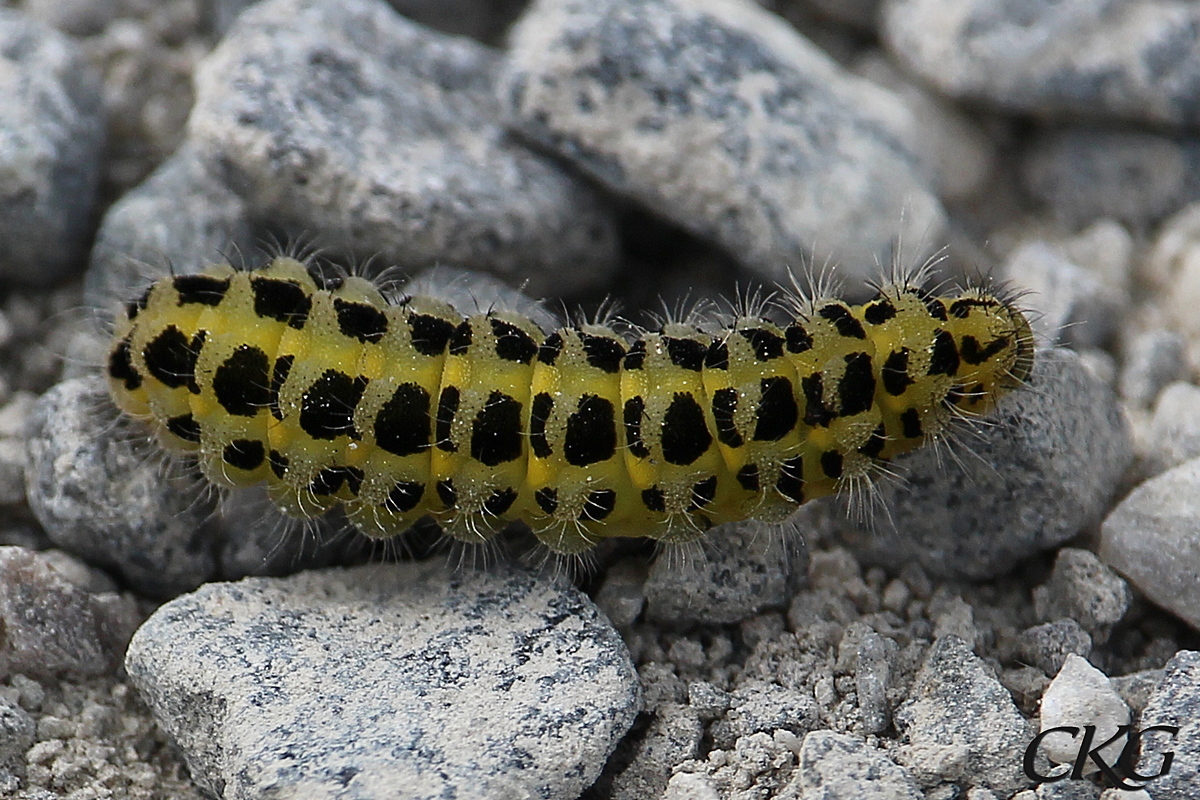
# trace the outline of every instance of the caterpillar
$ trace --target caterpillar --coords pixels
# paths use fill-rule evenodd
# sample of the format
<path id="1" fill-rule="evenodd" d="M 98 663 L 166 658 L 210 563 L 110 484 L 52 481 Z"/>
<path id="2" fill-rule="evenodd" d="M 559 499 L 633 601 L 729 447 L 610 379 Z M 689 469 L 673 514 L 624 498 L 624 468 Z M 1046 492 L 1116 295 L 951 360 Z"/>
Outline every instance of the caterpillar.
<path id="1" fill-rule="evenodd" d="M 367 279 L 351 276 L 327 279 L 294 258 L 278 257 L 259 270 L 238 270 L 227 264 L 159 280 L 117 313 L 106 369 L 112 398 L 124 414 L 145 422 L 169 451 L 194 454 L 205 477 L 223 488 L 265 483 L 272 501 L 291 517 L 312 518 L 338 505 L 368 537 L 393 537 L 429 514 L 453 537 L 479 542 L 514 520 L 524 520 L 552 551 L 576 554 L 608 536 L 646 536 L 668 542 L 688 540 L 716 524 L 743 519 L 783 520 L 804 502 L 870 478 L 891 459 L 941 434 L 956 416 L 980 417 L 1029 377 L 1034 341 L 1027 319 L 1011 300 L 980 287 L 936 297 L 909 280 L 894 281 L 861 306 L 826 297 L 799 304 L 786 325 L 744 314 L 717 330 L 678 321 L 624 336 L 605 324 L 581 324 L 546 333 L 524 315 L 499 310 L 465 316 L 430 296 L 387 297 Z"/>

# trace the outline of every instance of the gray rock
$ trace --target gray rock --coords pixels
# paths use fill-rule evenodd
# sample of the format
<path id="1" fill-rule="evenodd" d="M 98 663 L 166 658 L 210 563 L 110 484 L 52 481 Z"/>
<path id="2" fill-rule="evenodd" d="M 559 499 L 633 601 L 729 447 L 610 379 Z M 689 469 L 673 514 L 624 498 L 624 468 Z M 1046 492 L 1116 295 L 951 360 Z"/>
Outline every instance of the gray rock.
<path id="1" fill-rule="evenodd" d="M 1132 595 L 1127 583 L 1110 569 L 1092 551 L 1066 547 L 1058 552 L 1049 580 L 1033 590 L 1034 609 L 1039 619 L 1047 622 L 1065 617 L 1074 620 L 1097 642 L 1105 642 L 1114 625 L 1121 620 L 1131 603 Z"/>
<path id="2" fill-rule="evenodd" d="M 216 574 L 210 506 L 198 494 L 194 482 L 179 465 L 167 471 L 143 434 L 113 423 L 117 414 L 101 381 L 95 377 L 66 380 L 41 397 L 30 420 L 26 490 L 33 512 L 55 545 L 115 572 L 140 592 L 157 597 L 169 597 L 195 587 Z"/>
<path id="3" fill-rule="evenodd" d="M 1141 714 L 1147 705 L 1151 697 L 1163 680 L 1165 673 L 1163 669 L 1148 669 L 1137 672 L 1110 678 L 1113 687 L 1135 714 Z"/>
<path id="4" fill-rule="evenodd" d="M 887 695 L 891 682 L 892 662 L 896 659 L 899 648 L 895 641 L 872 632 L 863 636 L 859 642 L 855 670 L 855 685 L 863 731 L 869 734 L 879 734 L 887 730 L 891 723 L 891 710 Z"/>
<path id="5" fill-rule="evenodd" d="M 1163 0 L 1099 3 L 1089 0 L 1032 0 L 1016 3 L 996 3 L 989 0 L 890 0 L 884 6 L 883 33 L 890 50 L 903 63 L 947 95 L 984 103 L 1008 111 L 1058 117 L 1123 118 L 1163 124 L 1194 125 L 1200 122 L 1200 49 L 1195 32 L 1200 23 L 1200 8 Z"/>
<path id="6" fill-rule="evenodd" d="M 1184 338 L 1190 368 L 1194 373 L 1200 365 L 1200 316 L 1194 312 L 1200 305 L 1200 203 L 1192 203 L 1164 222 L 1158 232 L 1151 250 L 1142 263 L 1142 275 L 1165 312 L 1165 322 L 1169 328 L 1180 333 Z"/>
<path id="7" fill-rule="evenodd" d="M 822 649 L 835 646 L 844 639 L 844 630 L 848 624 L 853 624 L 859 616 L 851 601 L 825 590 L 819 591 L 802 591 L 797 593 L 789 607 L 787 614 L 787 620 L 789 629 L 812 642 Z"/>
<path id="8" fill-rule="evenodd" d="M 1086 780 L 1065 780 L 1058 783 L 1040 784 L 1033 794 L 1036 800 L 1099 800 L 1102 791 L 1100 787 Z M 1151 800 L 1147 797 L 1138 797 L 1137 793 L 1122 792 L 1116 800 Z M 1018 797 L 1013 800 L 1022 800 Z"/>
<path id="9" fill-rule="evenodd" d="M 1099 522 L 1131 458 L 1132 447 L 1126 422 L 1111 391 L 1100 385 L 1070 350 L 1038 351 L 1029 387 L 1008 397 L 986 425 L 951 445 L 964 451 L 959 459 L 948 460 L 935 448 L 925 448 L 896 461 L 904 479 L 879 484 L 879 493 L 888 510 L 891 522 L 880 520 L 876 531 L 847 534 L 850 545 L 864 560 L 889 565 L 917 560 L 929 574 L 982 580 L 1009 571 L 1020 559 L 1058 545 Z"/>
<path id="10" fill-rule="evenodd" d="M 1152 601 L 1179 616 L 1194 627 L 1200 627 L 1200 583 L 1196 579 L 1196 564 L 1200 562 L 1200 459 L 1194 459 L 1142 483 L 1110 513 L 1101 527 L 1099 556 L 1109 565 L 1127 578 Z"/>
<path id="11" fill-rule="evenodd" d="M 612 800 L 640 800 L 659 797 L 665 789 L 675 765 L 697 756 L 704 731 L 704 727 L 695 711 L 688 706 L 664 704 L 658 707 L 648 729 L 640 737 L 634 745 L 629 763 L 614 776 L 607 796 Z"/>
<path id="12" fill-rule="evenodd" d="M 1141 231 L 1183 206 L 1200 198 L 1200 139 L 1179 138 L 1148 131 L 1114 130 L 1080 127 L 1066 127 L 1035 137 L 1026 154 L 1021 173 L 1023 183 L 1032 196 L 1048 206 L 1059 220 L 1073 227 L 1101 217 L 1114 217 Z"/>
<path id="13" fill-rule="evenodd" d="M 0 438 L 0 507 L 15 507 L 25 505 L 24 481 L 26 458 L 24 442 L 16 438 Z"/>
<path id="14" fill-rule="evenodd" d="M 688 684 L 688 703 L 702 721 L 711 721 L 723 715 L 730 708 L 731 699 L 728 693 L 706 681 L 697 681 Z"/>
<path id="15" fill-rule="evenodd" d="M 1178 311 L 1191 310 L 1194 306 L 1196 292 L 1200 287 L 1200 203 L 1191 203 L 1163 221 L 1152 239 L 1152 245 L 1140 264 L 1140 276 L 1147 287 L 1157 294 L 1164 295 L 1169 309 L 1180 288 L 1189 288 Z M 1184 324 L 1195 321 L 1184 315 L 1171 319 L 1173 329 L 1190 334 L 1198 328 Z"/>
<path id="16" fill-rule="evenodd" d="M 985 787 L 972 787 L 967 790 L 966 796 L 966 800 L 998 800 L 995 794 Z M 1024 793 L 1019 793 L 1013 796 L 1012 800 L 1032 800 L 1032 798 L 1025 798 L 1021 796 Z M 931 793 L 926 793 L 926 800 L 930 800 L 929 799 Z"/>
<path id="17" fill-rule="evenodd" d="M 909 771 L 892 761 L 881 751 L 850 735 L 824 730 L 810 732 L 805 736 L 801 748 L 798 765 L 788 789 L 803 800 L 923 800 L 924 796 Z"/>
<path id="18" fill-rule="evenodd" d="M 98 34 L 113 20 L 117 13 L 117 0 L 76 0 L 66 3 L 56 0 L 25 0 L 21 8 L 31 16 L 67 34 L 82 37 Z"/>
<path id="19" fill-rule="evenodd" d="M 1129 402 L 1141 406 L 1152 405 L 1164 386 L 1185 376 L 1186 370 L 1184 340 L 1177 332 L 1161 329 L 1154 329 L 1136 334 L 1124 347 L 1124 362 L 1119 385 L 1120 395 Z"/>
<path id="20" fill-rule="evenodd" d="M 1030 627 L 1021 632 L 1016 641 L 1018 655 L 1022 662 L 1036 666 L 1048 675 L 1053 675 L 1059 672 L 1065 662 L 1071 655 L 1087 657 L 1092 652 L 1092 638 L 1075 620 L 1067 618 L 1044 623 Z"/>
<path id="21" fill-rule="evenodd" d="M 1136 771 L 1142 775 L 1154 775 L 1162 769 L 1166 752 L 1174 752 L 1174 758 L 1168 774 L 1153 779 L 1148 786 L 1154 800 L 1191 800 L 1200 781 L 1200 652 L 1181 650 L 1166 664 L 1164 679 L 1152 696 L 1139 721 L 1139 729 L 1143 731 L 1154 725 L 1179 726 L 1178 734 L 1172 737 L 1166 732 L 1145 733 L 1142 738 L 1142 748 Z"/>
<path id="22" fill-rule="evenodd" d="M 1134 266 L 1133 259 L 1136 243 L 1126 227 L 1114 219 L 1102 218 L 1092 223 L 1078 234 L 1056 242 L 1065 257 L 1074 264 L 1080 265 L 1101 280 L 1103 284 L 1127 296 L 1134 281 Z M 1138 264 L 1139 278 L 1143 267 Z"/>
<path id="23" fill-rule="evenodd" d="M 0 186 L 0 280 L 46 286 L 81 268 L 87 245 L 105 135 L 99 81 L 71 39 L 12 9 L 0 7 Z"/>
<path id="24" fill-rule="evenodd" d="M 317 235 L 319 243 L 414 270 L 438 263 L 489 271 L 517 283 L 528 279 L 531 293 L 568 294 L 607 283 L 616 262 L 616 226 L 605 201 L 591 188 L 510 139 L 499 126 L 494 84 L 499 54 L 466 39 L 444 36 L 404 19 L 379 0 L 267 0 L 246 10 L 196 73 L 197 97 L 188 132 L 202 159 L 222 170 L 220 177 L 252 206 L 257 217 L 293 234 Z"/>
<path id="25" fill-rule="evenodd" d="M 1122 312 L 1129 303 L 1129 297 L 1115 291 L 1087 269 L 1068 260 L 1055 248 L 1041 241 L 1035 241 L 1022 246 L 1009 256 L 1003 270 L 1005 278 L 1029 293 L 1021 300 L 1034 311 L 1031 322 L 1042 343 L 1065 344 L 1077 349 L 1101 347 L 1107 344 L 1114 335 Z"/>
<path id="26" fill-rule="evenodd" d="M 0 767 L 17 767 L 24 759 L 25 753 L 33 744 L 36 738 L 36 722 L 19 704 L 0 697 Z"/>
<path id="27" fill-rule="evenodd" d="M 1157 470 L 1165 470 L 1179 465 L 1189 460 L 1200 457 L 1200 387 L 1187 382 L 1176 382 L 1169 385 L 1160 393 L 1150 421 L 1150 441 L 1153 449 L 1150 455 Z"/>
<path id="28" fill-rule="evenodd" d="M 1095 742 L 1100 745 L 1117 735 L 1119 727 L 1128 724 L 1131 719 L 1130 709 L 1117 693 L 1105 675 L 1078 655 L 1069 655 L 1043 695 L 1041 704 L 1040 729 L 1045 731 L 1058 727 L 1081 727 L 1088 725 L 1096 725 Z M 1047 737 L 1039 749 L 1054 765 L 1074 762 L 1078 755 L 1079 741 L 1062 737 Z M 1107 764 L 1115 763 L 1127 743 L 1124 736 L 1099 751 Z M 1084 773 L 1098 772 L 1099 767 L 1090 759 Z"/>
<path id="29" fill-rule="evenodd" d="M 960 800 L 962 793 L 961 787 L 956 783 L 941 783 L 927 790 L 924 795 L 925 800 Z M 969 795 L 967 800 L 973 800 Z M 992 800 L 992 798 L 986 798 L 986 800 Z"/>
<path id="30" fill-rule="evenodd" d="M 23 439 L 26 433 L 29 419 L 37 400 L 38 395 L 30 391 L 22 390 L 12 394 L 0 408 L 0 437 L 10 439 L 19 440 Z"/>
<path id="31" fill-rule="evenodd" d="M 189 274 L 242 253 L 252 254 L 257 246 L 246 203 L 216 179 L 187 144 L 165 161 L 141 184 L 114 203 L 105 214 L 93 247 L 86 279 L 85 301 L 92 307 L 106 311 L 141 294 L 147 284 L 168 274 Z"/>
<path id="32" fill-rule="evenodd" d="M 32 510 L 54 545 L 112 571 L 141 593 L 160 598 L 172 597 L 212 579 L 295 572 L 302 569 L 347 563 L 361 557 L 367 544 L 343 519 L 298 521 L 282 516 L 257 488 L 218 494 L 209 490 L 190 462 L 164 455 L 138 421 L 120 419 L 101 380 L 93 376 L 66 380 L 41 397 L 31 415 L 25 490 Z"/>
<path id="33" fill-rule="evenodd" d="M 1038 668 L 1028 665 L 1002 671 L 999 677 L 1002 684 L 1009 690 L 1018 706 L 1026 716 L 1036 716 L 1039 702 L 1042 695 L 1050 680 L 1044 671 Z"/>
<path id="34" fill-rule="evenodd" d="M 644 587 L 647 620 L 678 625 L 734 623 L 770 608 L 785 608 L 807 569 L 808 559 L 800 537 L 788 536 L 778 528 L 751 520 L 723 525 L 710 532 L 703 542 L 703 548 L 682 552 L 682 557 L 661 557 L 652 565 Z"/>
<path id="35" fill-rule="evenodd" d="M 755 680 L 745 683 L 731 693 L 730 706 L 724 717 L 711 725 L 709 731 L 715 747 L 722 749 L 730 749 L 739 738 L 757 733 L 770 733 L 781 729 L 800 736 L 814 729 L 819 725 L 819 711 L 811 694 L 770 683 Z"/>
<path id="36" fill-rule="evenodd" d="M 89 565 L 62 550 L 51 549 L 38 552 L 39 558 L 51 567 L 74 586 L 86 592 L 93 594 L 115 593 L 119 591 L 119 587 L 104 571 Z"/>
<path id="37" fill-rule="evenodd" d="M 821 549 L 811 554 L 808 571 L 811 587 L 815 590 L 822 590 L 844 596 L 857 603 L 863 602 L 865 598 L 872 591 L 863 580 L 861 567 L 853 553 L 840 546 L 829 549 Z M 803 508 L 798 516 L 804 516 Z"/>
<path id="38" fill-rule="evenodd" d="M 195 780 L 208 791 L 228 799 L 281 795 L 368 798 L 394 797 L 401 786 L 405 797 L 513 797 L 574 798 L 591 783 L 638 711 L 637 676 L 621 640 L 585 596 L 564 583 L 508 568 L 455 574 L 438 565 L 407 563 L 305 573 L 285 579 L 255 578 L 232 584 L 211 584 L 162 606 L 136 634 L 126 659 L 128 673 L 161 724 L 183 751 Z"/>
<path id="39" fill-rule="evenodd" d="M 1080 350 L 1076 350 L 1085 368 L 1096 377 L 1100 384 L 1115 390 L 1118 376 L 1118 366 L 1115 358 L 1106 351 L 1095 348 L 1087 348 Z"/>
<path id="40" fill-rule="evenodd" d="M 700 772 L 680 772 L 672 776 L 666 790 L 662 796 L 662 800 L 723 800 L 717 782 L 710 775 Z"/>
<path id="41" fill-rule="evenodd" d="M 127 642 L 141 619 L 134 599 L 113 593 L 92 594 L 75 586 L 46 559 L 39 554 L 19 547 L 0 547 L 0 629 L 5 633 L 0 642 L 0 678 L 19 673 L 31 676 L 48 677 L 58 674 L 99 675 L 112 672 L 120 662 Z"/>
<path id="42" fill-rule="evenodd" d="M 838 644 L 836 658 L 833 666 L 835 671 L 840 674 L 849 674 L 857 671 L 857 661 L 863 640 L 874 632 L 870 625 L 860 619 L 852 622 L 843 629 L 841 639 Z"/>
<path id="43" fill-rule="evenodd" d="M 615 192 L 630 197 L 695 234 L 719 243 L 758 279 L 786 281 L 787 271 L 828 255 L 851 277 L 875 276 L 878 264 L 890 264 L 896 239 L 905 244 L 900 263 L 917 262 L 920 249 L 940 240 L 945 216 L 913 153 L 922 130 L 896 94 L 850 75 L 780 19 L 746 0 L 569 0 L 541 0 L 514 26 L 503 92 L 515 130 L 564 157 Z"/>
<path id="44" fill-rule="evenodd" d="M 934 642 L 914 681 L 910 696 L 895 712 L 895 722 L 905 744 L 898 755 L 901 763 L 916 771 L 941 773 L 947 779 L 965 778 L 967 783 L 985 786 L 1004 797 L 1031 784 L 1021 771 L 1022 755 L 1031 738 L 1030 726 L 1015 707 L 1011 697 L 989 668 L 958 637 L 948 636 Z M 944 774 L 952 769 L 960 775 Z"/>
<path id="45" fill-rule="evenodd" d="M 752 798 L 787 797 L 782 792 L 794 770 L 801 743 L 800 738 L 785 730 L 776 730 L 773 734 L 757 733 L 741 737 L 731 749 L 710 751 L 707 760 L 685 762 L 671 778 L 661 800 L 748 800 Z"/>
<path id="46" fill-rule="evenodd" d="M 247 8 L 255 4 L 259 0 L 212 0 L 212 9 L 210 13 L 214 30 L 217 35 L 223 37 L 233 25 L 240 14 Z"/>
<path id="47" fill-rule="evenodd" d="M 652 661 L 641 665 L 639 669 L 639 678 L 642 688 L 643 710 L 653 713 L 661 704 L 681 704 L 686 702 L 688 690 L 686 683 L 677 676 L 672 665 Z"/>
<path id="48" fill-rule="evenodd" d="M 930 604 L 929 614 L 935 624 L 933 634 L 935 638 L 953 634 L 963 640 L 969 648 L 974 648 L 979 637 L 979 632 L 975 624 L 973 607 L 957 595 L 946 597 L 940 595 L 934 597 Z"/>
<path id="49" fill-rule="evenodd" d="M 994 188 L 993 173 L 997 162 L 996 144 L 979 123 L 945 97 L 936 94 L 926 84 L 918 82 L 881 51 L 872 50 L 853 65 L 856 74 L 894 92 L 908 107 L 921 126 L 921 136 L 915 137 L 914 148 L 939 197 L 945 201 L 968 200 Z M 824 0 L 841 6 L 846 0 Z"/>
<path id="50" fill-rule="evenodd" d="M 646 570 L 643 562 L 639 559 L 626 559 L 612 565 L 606 570 L 603 581 L 594 600 L 616 628 L 621 629 L 629 627 L 640 615 L 645 605 L 646 600 L 643 586 L 646 580 Z"/>

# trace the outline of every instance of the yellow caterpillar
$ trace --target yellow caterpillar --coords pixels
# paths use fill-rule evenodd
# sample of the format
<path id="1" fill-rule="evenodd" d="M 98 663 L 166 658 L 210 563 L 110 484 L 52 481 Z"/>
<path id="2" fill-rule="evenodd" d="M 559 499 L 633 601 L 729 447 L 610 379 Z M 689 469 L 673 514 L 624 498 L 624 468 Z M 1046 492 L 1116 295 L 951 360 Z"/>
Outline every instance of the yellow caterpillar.
<path id="1" fill-rule="evenodd" d="M 718 523 L 750 518 L 781 520 L 806 501 L 873 475 L 884 462 L 942 433 L 954 415 L 986 414 L 1002 394 L 1024 382 L 1032 367 L 1033 339 L 1026 317 L 1010 302 L 978 288 L 939 298 L 901 280 L 861 306 L 824 298 L 808 304 L 784 327 L 750 316 L 711 332 L 677 322 L 627 340 L 603 325 L 567 326 L 547 335 L 523 315 L 499 311 L 467 317 L 427 296 L 387 300 L 371 282 L 355 276 L 322 283 L 299 261 L 281 256 L 260 270 L 242 271 L 220 264 L 203 273 L 161 279 L 119 314 L 107 367 L 112 397 L 125 414 L 148 421 L 159 441 L 172 451 L 194 453 L 208 479 L 226 488 L 266 482 L 272 500 L 289 515 L 308 519 L 341 503 L 352 522 L 370 537 L 393 537 L 429 513 L 454 537 L 477 541 L 521 518 L 555 552 L 579 552 L 605 536 L 647 536 L 670 541 L 686 540 Z"/>

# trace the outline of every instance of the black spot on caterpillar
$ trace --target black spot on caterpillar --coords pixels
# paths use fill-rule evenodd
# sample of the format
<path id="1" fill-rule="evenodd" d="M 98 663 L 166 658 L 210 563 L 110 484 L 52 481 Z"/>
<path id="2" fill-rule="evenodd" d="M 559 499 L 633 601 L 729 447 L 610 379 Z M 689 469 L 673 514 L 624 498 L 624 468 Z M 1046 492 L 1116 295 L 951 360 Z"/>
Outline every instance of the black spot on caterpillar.
<path id="1" fill-rule="evenodd" d="M 781 521 L 803 502 L 874 476 L 888 460 L 941 434 L 955 416 L 980 416 L 1030 375 L 1034 342 L 1027 319 L 1011 301 L 979 288 L 937 298 L 901 279 L 861 306 L 826 297 L 803 305 L 783 326 L 749 315 L 713 331 L 675 322 L 625 338 L 602 324 L 564 327 L 548 335 L 520 313 L 494 312 L 466 317 L 431 297 L 387 298 L 369 281 L 351 276 L 328 286 L 314 279 L 302 262 L 280 256 L 260 270 L 241 271 L 219 264 L 198 275 L 164 278 L 119 313 L 107 366 L 111 395 L 124 413 L 147 422 L 160 442 L 172 451 L 194 453 L 207 479 L 226 488 L 265 482 L 273 502 L 293 517 L 310 518 L 338 505 L 369 537 L 393 537 L 430 514 L 453 536 L 478 542 L 516 518 L 524 521 L 555 552 L 579 552 L 606 536 L 647 536 L 666 541 L 686 541 L 715 524 L 748 518 Z"/>

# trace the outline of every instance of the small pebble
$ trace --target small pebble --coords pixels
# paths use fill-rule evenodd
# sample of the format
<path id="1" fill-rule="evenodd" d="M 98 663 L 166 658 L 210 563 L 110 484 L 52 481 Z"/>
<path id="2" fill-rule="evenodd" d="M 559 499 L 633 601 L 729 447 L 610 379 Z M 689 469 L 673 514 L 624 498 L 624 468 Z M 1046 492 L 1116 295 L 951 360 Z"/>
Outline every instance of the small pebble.
<path id="1" fill-rule="evenodd" d="M 879 750 L 850 735 L 823 730 L 811 732 L 804 737 L 795 774 L 789 788 L 799 795 L 827 800 L 923 800 L 924 796 L 910 773 Z"/>
<path id="2" fill-rule="evenodd" d="M 1075 620 L 1067 618 L 1039 624 L 1022 631 L 1017 641 L 1017 650 L 1022 661 L 1037 667 L 1048 675 L 1057 674 L 1065 662 L 1073 656 L 1087 657 L 1092 651 L 1092 639 L 1084 629 Z"/>
<path id="3" fill-rule="evenodd" d="M 1189 4 L 1153 1 L 1111 6 L 1084 0 L 1063 3 L 1044 0 L 1001 5 L 987 0 L 894 0 L 883 5 L 883 36 L 891 52 L 909 68 L 945 94 L 1000 110 L 1053 118 L 1089 117 L 1110 120 L 1124 119 L 1167 126 L 1193 126 L 1200 122 L 1200 49 L 1195 36 L 1200 10 Z"/>
<path id="4" fill-rule="evenodd" d="M 948 635 L 958 636 L 969 648 L 974 649 L 977 637 L 977 630 L 975 626 L 972 606 L 959 597 L 953 596 L 943 603 L 931 604 L 930 613 L 934 621 L 934 636 L 938 638 Z"/>
<path id="5" fill-rule="evenodd" d="M 905 765 L 920 761 L 929 772 L 934 748 L 952 748 L 943 755 L 951 760 L 936 770 L 952 780 L 951 763 L 961 763 L 962 777 L 972 784 L 983 785 L 1007 797 L 1030 783 L 1021 771 L 1022 754 L 1031 737 L 1027 723 L 1016 708 L 1008 692 L 997 680 L 993 672 L 956 636 L 945 636 L 933 644 L 913 684 L 910 696 L 895 712 L 895 724 L 910 748 L 908 756 L 900 759 Z"/>
<path id="6" fill-rule="evenodd" d="M 1083 266 L 1091 273 L 1099 278 L 1103 284 L 1120 293 L 1128 292 L 1132 283 L 1133 256 L 1136 244 L 1129 230 L 1119 222 L 1110 218 L 1102 218 L 1091 224 L 1078 234 L 1060 242 L 1059 246 L 1068 261 Z"/>
<path id="7" fill-rule="evenodd" d="M 1034 139 L 1027 147 L 1021 176 L 1028 193 L 1050 209 L 1058 220 L 1069 226 L 1083 225 L 1098 218 L 1114 218 L 1137 230 L 1145 230 L 1166 216 L 1200 198 L 1200 140 L 1176 137 L 1147 130 L 1058 126 Z"/>
<path id="8" fill-rule="evenodd" d="M 36 741 L 36 725 L 32 717 L 19 705 L 0 698 L 0 766 L 12 767 L 25 759 L 26 752 Z"/>
<path id="9" fill-rule="evenodd" d="M 1057 674 L 1046 689 L 1041 702 L 1041 732 L 1058 727 L 1081 727 L 1088 725 L 1096 725 L 1095 742 L 1100 743 L 1106 742 L 1116 734 L 1120 726 L 1128 724 L 1131 718 L 1130 709 L 1113 688 L 1107 676 L 1078 655 L 1069 654 Z M 1063 736 L 1047 736 L 1039 750 L 1055 764 L 1074 762 L 1078 755 L 1080 741 Z M 1115 764 L 1127 742 L 1123 738 L 1103 748 L 1100 752 L 1106 764 Z M 1100 768 L 1090 759 L 1086 772 L 1095 772 Z"/>
<path id="10" fill-rule="evenodd" d="M 1076 349 L 1102 347 L 1114 336 L 1120 316 L 1129 299 L 1105 283 L 1103 279 L 1089 270 L 1066 259 L 1058 248 L 1041 241 L 1035 241 L 1023 245 L 1010 255 L 1004 268 L 1006 278 L 1030 293 L 1024 301 L 1034 312 L 1031 323 L 1043 343 L 1064 344 Z"/>
<path id="11" fill-rule="evenodd" d="M 646 580 L 646 569 L 639 560 L 626 559 L 609 567 L 595 599 L 597 605 L 606 615 L 615 627 L 619 629 L 628 627 L 639 617 L 646 603 L 644 584 Z"/>
<path id="12" fill-rule="evenodd" d="M 1183 378 L 1186 370 L 1185 355 L 1185 342 L 1179 334 L 1168 330 L 1156 329 L 1137 334 L 1126 346 L 1119 385 L 1119 393 L 1126 401 L 1139 406 L 1151 406 L 1165 386 L 1173 381 Z"/>
<path id="13" fill-rule="evenodd" d="M 1007 669 L 1002 671 L 999 676 L 1000 682 L 1009 690 L 1021 711 L 1028 716 L 1035 716 L 1041 697 L 1050 680 L 1045 671 L 1039 668 L 1025 665 L 1014 669 Z"/>
<path id="14" fill-rule="evenodd" d="M 862 637 L 859 643 L 855 675 L 856 690 L 862 721 L 863 732 L 870 734 L 880 734 L 887 730 L 891 722 L 891 711 L 888 699 L 888 692 L 891 681 L 891 661 L 895 659 L 899 648 L 895 641 L 872 632 Z"/>
<path id="15" fill-rule="evenodd" d="M 1121 676 L 1109 678 L 1114 688 L 1126 703 L 1135 713 L 1140 714 L 1147 705 L 1152 694 L 1162 682 L 1165 672 L 1161 669 L 1149 669 Z"/>
<path id="16" fill-rule="evenodd" d="M 45 691 L 41 684 L 25 675 L 18 673 L 11 675 L 9 681 L 11 686 L 17 689 L 19 693 L 19 704 L 28 711 L 36 711 L 40 710 L 45 699 Z"/>
<path id="17" fill-rule="evenodd" d="M 997 156 L 993 142 L 973 118 L 917 81 L 881 53 L 869 50 L 864 58 L 854 65 L 855 73 L 896 93 L 912 112 L 912 117 L 919 126 L 921 135 L 908 137 L 915 142 L 917 154 L 924 163 L 939 196 L 948 201 L 963 200 L 977 195 L 990 185 L 988 180 L 995 168 Z M 836 0 L 824 0 L 831 5 L 837 5 Z"/>
<path id="18" fill-rule="evenodd" d="M 1195 627 L 1200 627 L 1200 584 L 1196 579 L 1196 564 L 1200 562 L 1200 459 L 1192 459 L 1139 485 L 1108 516 L 1101 527 L 1099 555 L 1104 562 L 1123 575 L 1152 601 L 1176 614 Z"/>
<path id="19" fill-rule="evenodd" d="M 1110 569 L 1092 551 L 1066 547 L 1058 552 L 1051 575 L 1047 581 L 1033 590 L 1034 607 L 1039 619 L 1047 622 L 1062 618 L 1070 618 L 1079 624 L 1096 641 L 1106 641 L 1111 630 L 1122 618 L 1130 606 L 1132 595 L 1127 583 Z M 1057 667 L 1047 672 L 1057 672 Z"/>
<path id="20" fill-rule="evenodd" d="M 725 524 L 711 531 L 703 544 L 703 552 L 689 554 L 685 550 L 680 558 L 659 557 L 651 567 L 644 586 L 646 616 L 649 620 L 677 625 L 692 623 L 718 624 L 738 622 L 766 609 L 786 607 L 796 587 L 807 569 L 807 554 L 796 537 L 784 537 L 777 527 L 754 521 Z"/>
<path id="21" fill-rule="evenodd" d="M 104 118 L 98 77 L 75 41 L 13 8 L 0 8 L 0 132 L 0 174 L 4 175 L 0 204 L 0 280 L 44 287 L 80 270 L 87 250 L 105 140 Z"/>
<path id="22" fill-rule="evenodd" d="M 59 0 L 24 0 L 23 10 L 28 14 L 65 33 L 80 37 L 90 36 L 98 34 L 113 20 L 117 12 L 117 0 L 88 0 L 64 3 Z"/>
<path id="23" fill-rule="evenodd" d="M 88 564 L 61 550 L 50 549 L 39 553 L 39 557 L 48 564 L 64 578 L 80 589 L 93 594 L 114 593 L 119 591 L 117 584 L 104 572 Z"/>
<path id="24" fill-rule="evenodd" d="M 675 765 L 695 757 L 699 752 L 704 728 L 694 709 L 689 706 L 663 705 L 658 707 L 649 728 L 637 741 L 630 762 L 613 776 L 608 796 L 612 800 L 641 800 L 660 796 L 666 787 Z"/>
<path id="25" fill-rule="evenodd" d="M 762 681 L 751 681 L 740 686 L 730 694 L 730 707 L 724 717 L 710 725 L 709 733 L 718 748 L 729 748 L 739 739 L 755 733 L 769 733 L 781 729 L 800 735 L 817 728 L 819 723 L 818 710 L 811 694 Z"/>
<path id="26" fill-rule="evenodd" d="M 701 720 L 706 722 L 717 718 L 724 714 L 730 706 L 731 700 L 728 693 L 705 681 L 699 681 L 688 684 L 688 702 Z"/>
<path id="27" fill-rule="evenodd" d="M 28 676 L 51 677 L 57 674 L 98 675 L 112 672 L 123 656 L 126 643 L 142 618 L 132 598 L 111 593 L 93 594 L 74 585 L 47 559 L 35 552 L 12 546 L 0 548 L 0 629 L 5 633 L 0 640 L 0 678 L 17 672 Z M 60 734 L 52 733 L 42 738 L 57 738 Z"/>
<path id="28" fill-rule="evenodd" d="M 1176 382 L 1165 387 L 1159 395 L 1150 420 L 1149 440 L 1152 448 L 1150 455 L 1157 473 L 1180 465 L 1189 460 L 1200 457 L 1200 388 L 1192 383 Z"/>

